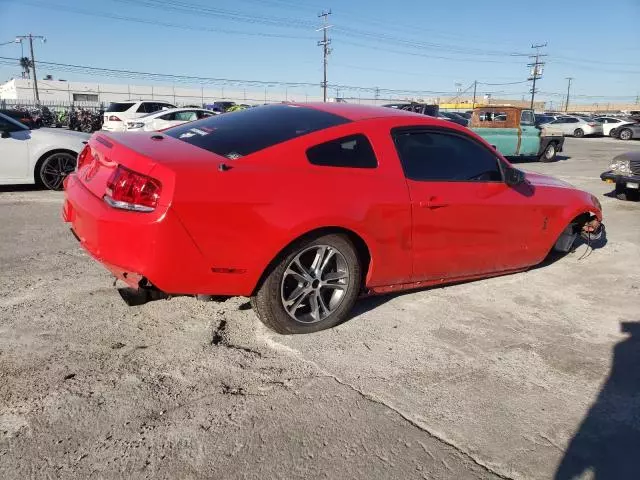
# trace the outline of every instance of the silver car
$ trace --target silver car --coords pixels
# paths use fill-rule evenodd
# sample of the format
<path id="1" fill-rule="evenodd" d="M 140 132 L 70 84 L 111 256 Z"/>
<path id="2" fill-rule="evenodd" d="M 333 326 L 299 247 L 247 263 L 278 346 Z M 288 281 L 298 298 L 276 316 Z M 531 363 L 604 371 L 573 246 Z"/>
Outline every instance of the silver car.
<path id="1" fill-rule="evenodd" d="M 568 136 L 573 136 L 579 138 L 589 135 L 594 135 L 603 136 L 603 124 L 587 117 L 571 116 L 564 116 L 540 126 L 549 126 L 555 131 L 562 132 L 563 135 Z"/>

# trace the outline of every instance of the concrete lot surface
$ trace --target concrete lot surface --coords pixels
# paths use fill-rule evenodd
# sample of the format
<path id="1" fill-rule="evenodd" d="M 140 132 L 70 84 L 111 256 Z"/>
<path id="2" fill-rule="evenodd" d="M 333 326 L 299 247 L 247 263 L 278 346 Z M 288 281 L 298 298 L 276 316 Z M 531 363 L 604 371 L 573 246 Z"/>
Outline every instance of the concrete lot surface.
<path id="1" fill-rule="evenodd" d="M 555 175 L 597 195 L 604 207 L 609 243 L 589 254 L 585 244 L 566 256 L 529 272 L 436 289 L 361 300 L 352 319 L 335 329 L 312 335 L 285 337 L 269 332 L 256 318 L 245 299 L 235 298 L 220 304 L 184 297 L 127 308 L 107 272 L 82 251 L 60 218 L 61 193 L 4 187 L 0 195 L 0 469 L 5 479 L 44 478 L 255 478 L 470 479 L 623 478 L 640 478 L 640 204 L 603 196 L 612 189 L 598 178 L 615 154 L 640 147 L 640 142 L 568 138 L 563 157 L 553 164 L 521 163 L 520 168 Z"/>

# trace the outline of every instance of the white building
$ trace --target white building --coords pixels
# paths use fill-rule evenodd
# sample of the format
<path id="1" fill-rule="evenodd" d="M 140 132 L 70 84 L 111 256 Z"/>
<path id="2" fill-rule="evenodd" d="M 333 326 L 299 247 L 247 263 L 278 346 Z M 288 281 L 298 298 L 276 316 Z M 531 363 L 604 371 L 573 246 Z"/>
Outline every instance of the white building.
<path id="1" fill-rule="evenodd" d="M 244 89 L 237 87 L 212 87 L 188 88 L 180 86 L 136 85 L 72 82 L 61 80 L 37 80 L 40 101 L 45 104 L 89 103 L 106 103 L 131 99 L 142 100 L 163 100 L 179 105 L 211 103 L 222 100 L 233 101 L 237 103 L 258 104 L 271 102 L 294 101 L 302 102 L 311 101 L 322 101 L 320 87 L 293 88 L 255 87 Z M 12 79 L 0 86 L 0 100 L 32 102 L 36 99 L 33 81 L 28 79 Z"/>

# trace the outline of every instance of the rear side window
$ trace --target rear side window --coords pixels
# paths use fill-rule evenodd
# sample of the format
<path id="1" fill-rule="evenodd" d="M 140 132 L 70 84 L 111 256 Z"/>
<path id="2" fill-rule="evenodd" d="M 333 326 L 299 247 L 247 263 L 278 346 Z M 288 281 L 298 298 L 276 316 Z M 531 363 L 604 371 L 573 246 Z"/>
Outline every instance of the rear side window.
<path id="1" fill-rule="evenodd" d="M 378 163 L 372 147 L 367 137 L 361 134 L 357 134 L 323 143 L 310 148 L 306 151 L 308 160 L 312 164 L 322 166 L 357 168 L 376 168 Z"/>
<path id="2" fill-rule="evenodd" d="M 182 121 L 193 121 L 197 119 L 197 115 L 196 112 L 192 111 L 184 111 L 182 112 L 177 112 L 173 115 L 175 115 L 175 120 Z"/>
<path id="3" fill-rule="evenodd" d="M 112 102 L 106 110 L 106 112 L 122 112 L 126 111 L 134 105 L 134 103 L 130 102 Z"/>
<path id="4" fill-rule="evenodd" d="M 421 181 L 452 181 L 463 182 L 470 181 L 485 182 L 502 181 L 502 174 L 497 157 L 485 147 L 468 138 L 457 134 L 440 131 L 399 131 L 393 133 L 394 141 L 406 177 L 412 180 Z"/>
<path id="5" fill-rule="evenodd" d="M 165 131 L 165 134 L 214 153 L 232 159 L 248 155 L 277 144 L 314 132 L 350 122 L 346 118 L 333 114 L 310 108 L 293 105 L 279 104 L 258 107 L 230 113 L 208 117 L 198 121 L 178 126 Z"/>

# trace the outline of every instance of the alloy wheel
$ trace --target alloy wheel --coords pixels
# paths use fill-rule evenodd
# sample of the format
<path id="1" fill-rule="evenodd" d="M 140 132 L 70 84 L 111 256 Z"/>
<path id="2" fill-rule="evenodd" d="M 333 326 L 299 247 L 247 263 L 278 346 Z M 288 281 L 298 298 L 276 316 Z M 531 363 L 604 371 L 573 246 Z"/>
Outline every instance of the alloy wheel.
<path id="1" fill-rule="evenodd" d="M 62 189 L 64 179 L 75 170 L 76 165 L 76 161 L 75 157 L 67 153 L 61 153 L 51 154 L 43 163 L 40 170 L 40 175 L 43 185 L 50 190 L 58 190 Z"/>
<path id="2" fill-rule="evenodd" d="M 286 268 L 281 283 L 281 301 L 284 308 L 291 318 L 301 323 L 309 324 L 318 322 L 326 318 L 334 312 L 340 305 L 347 292 L 350 272 L 344 255 L 336 248 L 326 245 L 314 245 L 297 254 Z"/>
<path id="3" fill-rule="evenodd" d="M 621 131 L 619 137 L 623 140 L 627 140 L 631 139 L 632 135 L 630 130 L 629 129 L 625 129 Z"/>

